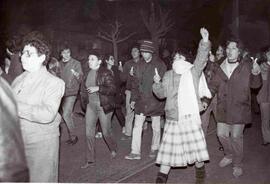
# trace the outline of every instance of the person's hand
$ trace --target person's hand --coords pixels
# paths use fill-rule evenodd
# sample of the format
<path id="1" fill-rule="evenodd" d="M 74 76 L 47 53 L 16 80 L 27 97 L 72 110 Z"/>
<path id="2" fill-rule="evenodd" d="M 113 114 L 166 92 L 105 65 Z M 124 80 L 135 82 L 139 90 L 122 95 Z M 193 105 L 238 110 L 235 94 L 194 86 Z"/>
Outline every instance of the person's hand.
<path id="1" fill-rule="evenodd" d="M 200 29 L 200 33 L 202 38 L 204 42 L 208 42 L 209 40 L 209 33 L 207 29 L 203 27 L 203 28 Z"/>
<path id="2" fill-rule="evenodd" d="M 209 105 L 205 102 L 201 102 L 203 103 L 199 103 L 199 111 L 201 112 L 206 110 L 208 106 Z"/>
<path id="3" fill-rule="evenodd" d="M 71 69 L 72 74 L 78 79 L 79 79 L 80 75 L 80 74 L 73 69 Z"/>
<path id="4" fill-rule="evenodd" d="M 260 74 L 261 70 L 259 64 L 257 62 L 257 58 L 250 57 L 253 63 L 252 68 L 252 73 L 253 75 L 257 75 Z"/>
<path id="5" fill-rule="evenodd" d="M 135 102 L 133 100 L 130 104 L 130 107 L 133 111 L 135 108 Z"/>
<path id="6" fill-rule="evenodd" d="M 214 62 L 215 62 L 215 56 L 211 53 L 213 52 L 209 51 L 209 61 Z"/>
<path id="7" fill-rule="evenodd" d="M 132 66 L 129 73 L 131 76 L 134 76 L 134 71 L 133 66 Z"/>
<path id="8" fill-rule="evenodd" d="M 122 63 L 120 60 L 119 63 L 118 70 L 122 72 L 123 72 L 123 68 Z"/>
<path id="9" fill-rule="evenodd" d="M 87 90 L 87 91 L 89 94 L 94 93 L 98 91 L 99 91 L 99 86 L 90 86 L 92 87 L 88 87 Z"/>
<path id="10" fill-rule="evenodd" d="M 155 83 L 159 83 L 161 79 L 160 74 L 159 76 L 158 71 L 156 67 L 155 69 L 155 74 L 153 79 Z"/>

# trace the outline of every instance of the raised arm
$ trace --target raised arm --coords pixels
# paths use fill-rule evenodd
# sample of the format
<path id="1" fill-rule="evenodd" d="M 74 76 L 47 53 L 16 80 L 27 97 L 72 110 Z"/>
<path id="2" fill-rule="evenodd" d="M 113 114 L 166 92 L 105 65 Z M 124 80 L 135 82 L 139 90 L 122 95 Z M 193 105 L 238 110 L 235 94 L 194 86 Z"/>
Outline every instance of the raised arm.
<path id="1" fill-rule="evenodd" d="M 206 65 L 208 59 L 208 55 L 211 48 L 211 44 L 209 40 L 209 33 L 207 29 L 201 27 L 200 32 L 202 38 L 199 44 L 198 51 L 197 49 L 197 54 L 194 63 L 194 67 L 195 73 L 199 76 L 200 76 L 203 70 Z"/>

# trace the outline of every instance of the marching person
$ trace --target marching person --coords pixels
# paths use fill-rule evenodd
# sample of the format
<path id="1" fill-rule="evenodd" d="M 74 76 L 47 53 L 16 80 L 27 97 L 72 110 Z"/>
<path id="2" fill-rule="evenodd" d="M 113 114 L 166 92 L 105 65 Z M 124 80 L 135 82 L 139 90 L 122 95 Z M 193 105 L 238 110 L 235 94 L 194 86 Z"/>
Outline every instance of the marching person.
<path id="1" fill-rule="evenodd" d="M 202 41 L 200 42 L 197 55 L 193 65 L 186 60 L 186 58 L 181 51 L 176 52 L 172 66 L 172 70 L 167 71 L 161 82 L 161 77 L 157 71 L 154 77 L 153 92 L 160 98 L 166 98 L 165 112 L 166 120 L 163 137 L 161 143 L 157 156 L 156 163 L 160 164 L 160 171 L 157 176 L 156 183 L 166 183 L 168 176 L 171 167 L 182 167 L 195 163 L 196 171 L 196 183 L 203 182 L 205 173 L 204 166 L 204 161 L 210 160 L 203 131 L 201 125 L 200 112 L 206 109 L 206 105 L 201 102 L 200 98 L 205 96 L 210 98 L 211 94 L 207 86 L 206 80 L 202 74 L 202 72 L 206 64 L 208 55 L 210 48 L 209 33 L 205 28 L 201 28 L 200 31 L 202 37 Z"/>
<path id="2" fill-rule="evenodd" d="M 60 63 L 60 78 L 64 80 L 65 84 L 65 94 L 61 104 L 62 116 L 63 119 L 66 124 L 68 132 L 69 139 L 65 143 L 68 144 L 73 145 L 77 143 L 78 139 L 78 138 L 75 133 L 75 126 L 73 118 L 72 119 L 73 110 L 79 89 L 83 74 L 80 62 L 71 57 L 71 49 L 67 46 L 65 46 L 61 52 L 62 59 Z"/>
<path id="3" fill-rule="evenodd" d="M 64 81 L 48 72 L 46 66 L 50 58 L 50 54 L 51 52 L 46 41 L 33 36 L 28 38 L 25 42 L 21 57 L 22 66 L 25 71 L 14 80 L 12 84 L 12 87 L 18 107 L 18 117 L 19 115 L 27 163 L 30 174 L 30 182 L 58 182 L 59 145 L 59 126 L 61 119 L 61 117 L 58 111 L 63 95 L 64 95 L 65 85 Z"/>
<path id="4" fill-rule="evenodd" d="M 160 76 L 163 76 L 166 70 L 166 65 L 157 56 L 157 54 L 154 54 L 155 50 L 154 43 L 148 40 L 143 40 L 140 46 L 140 50 L 144 61 L 141 62 L 134 68 L 135 74 L 132 80 L 131 103 L 131 107 L 134 108 L 135 118 L 132 136 L 131 152 L 124 158 L 130 160 L 136 160 L 141 159 L 141 139 L 143 124 L 147 116 L 150 116 L 152 120 L 153 137 L 152 138 L 151 150 L 148 157 L 154 158 L 159 148 L 161 133 L 160 117 L 164 114 L 164 102 L 160 100 L 155 97 L 152 91 L 153 78 L 155 74 L 155 70 L 159 71 Z"/>
<path id="5" fill-rule="evenodd" d="M 98 52 L 92 51 L 88 58 L 89 66 L 90 70 L 83 85 L 85 89 L 82 94 L 83 96 L 88 95 L 88 101 L 85 120 L 86 122 L 86 136 L 87 140 L 86 157 L 86 162 L 80 167 L 84 169 L 89 167 L 95 165 L 95 135 L 96 125 L 99 118 L 100 126 L 102 131 L 103 137 L 111 153 L 111 158 L 116 158 L 117 144 L 113 138 L 111 122 L 111 118 L 115 107 L 114 100 L 115 95 L 116 91 L 116 87 L 113 76 L 112 72 L 105 67 L 101 66 L 102 62 L 102 58 Z"/>
<path id="6" fill-rule="evenodd" d="M 257 88 L 261 86 L 261 82 L 260 67 L 256 61 L 250 62 L 245 61 L 241 56 L 241 53 L 243 49 L 241 42 L 237 39 L 228 39 L 226 47 L 226 57 L 218 68 L 209 84 L 209 88 L 213 95 L 217 94 L 217 111 L 216 115 L 217 125 L 217 135 L 224 149 L 225 157 L 218 163 L 221 168 L 233 164 L 233 174 L 236 178 L 243 174 L 242 164 L 243 166 L 243 134 L 245 125 L 251 123 L 251 99 L 250 88 Z"/>

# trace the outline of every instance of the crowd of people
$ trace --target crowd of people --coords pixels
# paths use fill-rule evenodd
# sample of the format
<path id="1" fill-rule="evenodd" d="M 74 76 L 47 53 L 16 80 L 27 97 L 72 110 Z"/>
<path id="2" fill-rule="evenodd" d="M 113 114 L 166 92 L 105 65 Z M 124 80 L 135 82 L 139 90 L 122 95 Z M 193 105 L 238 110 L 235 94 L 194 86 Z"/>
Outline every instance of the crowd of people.
<path id="1" fill-rule="evenodd" d="M 269 114 L 270 104 L 269 94 L 270 70 L 270 49 L 266 50 L 260 59 L 244 53 L 245 49 L 239 39 L 228 38 L 225 45 L 221 44 L 217 46 L 215 55 L 211 53 L 212 46 L 208 29 L 200 28 L 201 39 L 195 57 L 190 57 L 190 53 L 180 49 L 176 49 L 171 57 L 166 54 L 166 59 L 162 60 L 154 42 L 150 40 L 142 40 L 132 47 L 131 52 L 132 60 L 120 62 L 114 60 L 113 54 L 106 54 L 94 49 L 88 52 L 87 69 L 83 68 L 81 62 L 73 58 L 70 46 L 66 45 L 61 49 L 60 59 L 51 56 L 51 48 L 44 36 L 38 32 L 32 32 L 26 35 L 23 40 L 21 49 L 14 49 L 7 47 L 7 56 L 4 67 L 0 69 L 0 114 L 0 150 L 0 181 L 58 182 L 59 148 L 59 137 L 62 132 L 61 125 L 66 125 L 69 139 L 65 143 L 72 146 L 80 140 L 75 131 L 76 124 L 72 118 L 75 102 L 80 101 L 85 121 L 86 143 L 85 162 L 81 164 L 82 169 L 90 167 L 96 163 L 95 155 L 97 132 L 101 133 L 110 151 L 111 159 L 117 157 L 117 145 L 112 129 L 112 116 L 116 116 L 120 124 L 123 134 L 121 140 L 131 140 L 131 152 L 122 159 L 135 160 L 141 160 L 142 133 L 145 121 L 150 119 L 153 133 L 149 157 L 156 158 L 156 163 L 160 165 L 160 170 L 157 174 L 156 183 L 166 183 L 171 167 L 182 167 L 191 164 L 195 165 L 196 183 L 203 183 L 205 178 L 205 166 L 204 162 L 210 159 L 205 138 L 212 112 L 217 123 L 217 134 L 220 144 L 219 150 L 224 152 L 224 156 L 219 163 L 220 168 L 233 164 L 232 174 L 236 177 L 243 175 L 243 134 L 246 125 L 251 123 L 251 96 L 250 89 L 260 89 L 257 98 L 261 112 L 262 128 L 262 146 L 270 145 L 270 118 Z M 6 141 L 11 136 L 14 141 L 11 143 Z M 14 159 L 7 159 L 11 154 Z"/>

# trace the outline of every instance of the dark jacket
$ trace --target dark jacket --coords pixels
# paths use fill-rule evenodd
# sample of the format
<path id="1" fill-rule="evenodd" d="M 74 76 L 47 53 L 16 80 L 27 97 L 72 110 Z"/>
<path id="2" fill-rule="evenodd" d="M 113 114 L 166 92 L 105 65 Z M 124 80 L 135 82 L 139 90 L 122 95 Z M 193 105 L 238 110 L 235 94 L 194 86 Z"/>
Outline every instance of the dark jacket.
<path id="1" fill-rule="evenodd" d="M 131 101 L 135 101 L 135 114 L 139 114 L 142 113 L 146 116 L 159 116 L 164 114 L 164 112 L 165 100 L 161 100 L 156 97 L 152 91 L 153 78 L 155 74 L 155 69 L 156 67 L 161 78 L 163 76 L 166 71 L 166 66 L 162 60 L 156 56 L 154 54 L 153 57 L 151 61 L 147 63 L 144 61 L 140 62 L 134 69 L 135 73 L 135 77 L 132 78 L 132 80 Z"/>
<path id="2" fill-rule="evenodd" d="M 3 75 L 3 76 L 7 81 L 10 85 L 16 77 L 22 73 L 23 73 L 24 70 L 23 69 L 22 64 L 20 60 L 20 54 L 21 53 L 17 52 L 11 55 L 10 56 L 10 61 L 11 61 L 9 69 L 8 74 Z"/>
<path id="3" fill-rule="evenodd" d="M 100 102 L 100 104 L 106 114 L 110 112 L 114 111 L 115 107 L 115 101 L 116 87 L 115 83 L 114 78 L 111 71 L 104 67 L 100 67 L 97 72 L 96 81 L 96 85 L 99 86 L 99 91 L 98 91 Z M 83 101 L 85 107 L 89 102 L 88 94 L 86 88 L 85 81 L 86 83 L 87 76 L 85 76 L 84 81 L 81 86 L 81 89 L 80 91 Z"/>
<path id="4" fill-rule="evenodd" d="M 117 66 L 112 66 L 112 72 L 114 79 L 116 87 L 115 102 L 117 106 L 118 106 L 124 103 L 125 99 L 124 87 L 124 83 L 120 78 L 121 71 L 119 71 Z"/>
<path id="5" fill-rule="evenodd" d="M 263 81 L 262 79 L 262 86 L 257 96 L 257 99 L 258 103 L 270 103 L 270 95 L 269 97 L 270 93 L 270 65 L 266 62 L 265 62 L 260 65 L 262 77 Z"/>
<path id="6" fill-rule="evenodd" d="M 17 115 L 17 107 L 10 88 L 7 83 L 0 76 L 0 182 L 29 182 L 29 174 L 25 156 L 23 139 L 22 138 L 20 126 L 19 119 Z"/>
<path id="7" fill-rule="evenodd" d="M 65 83 L 65 92 L 64 96 L 77 96 L 83 76 L 82 70 L 80 62 L 72 58 L 66 63 L 60 62 L 60 77 Z M 72 69 L 76 72 L 80 74 L 80 76 L 78 80 L 72 73 Z"/>
<path id="8" fill-rule="evenodd" d="M 229 124 L 247 124 L 251 122 L 251 99 L 250 88 L 259 88 L 261 84 L 261 75 L 252 75 L 251 71 L 252 67 L 252 62 L 239 61 L 239 64 L 233 72 L 229 79 L 222 69 L 223 63 L 219 67 L 216 72 L 209 84 L 209 88 L 213 95 L 217 93 L 217 118 L 216 116 L 217 121 Z"/>
<path id="9" fill-rule="evenodd" d="M 121 79 L 124 83 L 125 81 L 126 86 L 126 90 L 131 90 L 132 81 L 132 77 L 129 72 L 130 72 L 132 66 L 135 73 L 135 71 L 136 65 L 140 63 L 141 62 L 145 62 L 141 60 L 143 59 L 141 59 L 137 62 L 136 62 L 132 59 L 128 61 L 124 64 L 123 69 L 123 71 L 120 76 Z"/>

